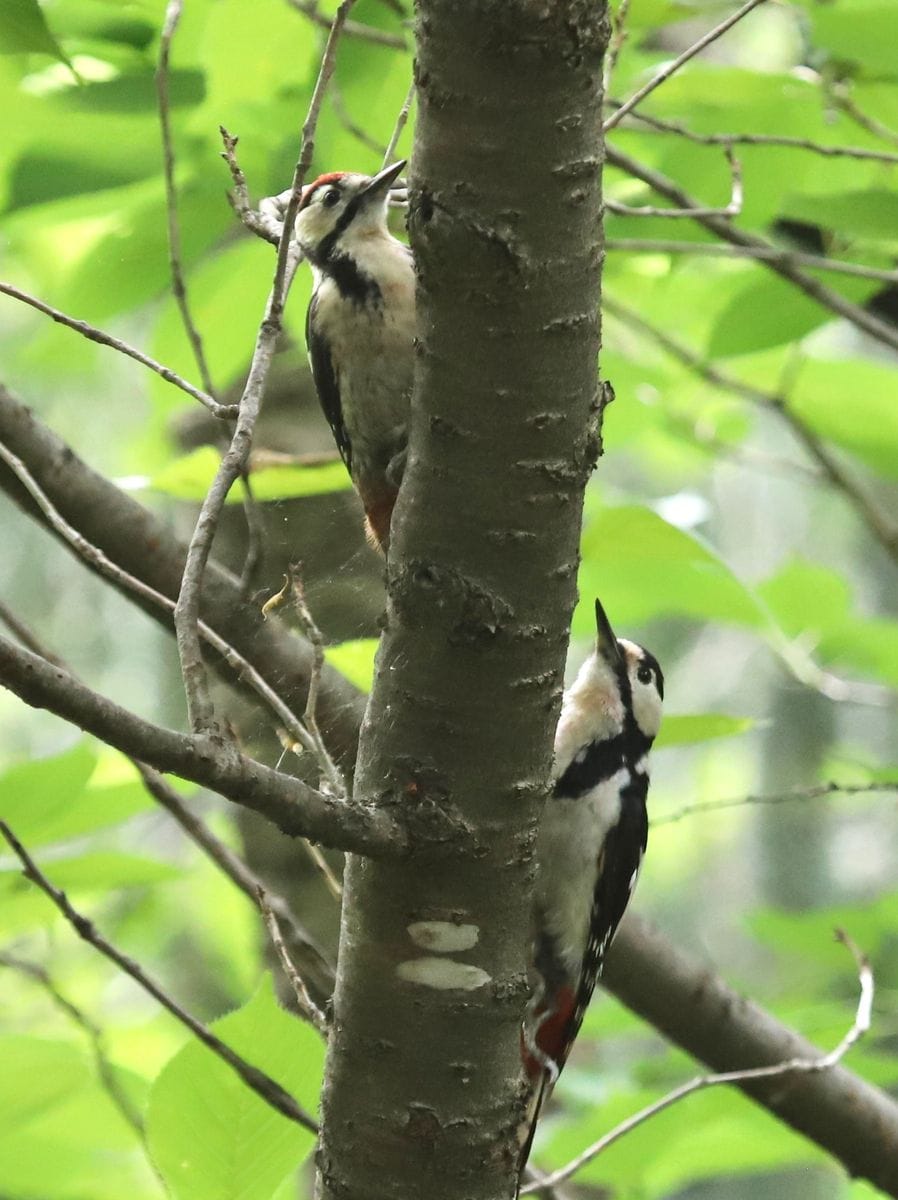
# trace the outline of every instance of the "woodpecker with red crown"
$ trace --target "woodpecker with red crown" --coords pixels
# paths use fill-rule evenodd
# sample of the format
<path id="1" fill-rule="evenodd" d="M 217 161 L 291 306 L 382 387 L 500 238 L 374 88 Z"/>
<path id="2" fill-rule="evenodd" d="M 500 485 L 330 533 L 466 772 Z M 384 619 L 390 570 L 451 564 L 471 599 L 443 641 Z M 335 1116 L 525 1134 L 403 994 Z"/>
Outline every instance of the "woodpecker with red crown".
<path id="1" fill-rule="evenodd" d="M 342 172 L 322 175 L 304 190 L 295 225 L 297 240 L 312 268 L 315 283 L 307 315 L 306 332 L 310 365 L 318 396 L 340 452 L 365 511 L 367 532 L 374 545 L 387 553 L 392 512 L 404 466 L 414 361 L 415 309 L 415 277 L 411 250 L 388 231 L 387 214 L 390 189 L 406 164 L 402 160 L 372 177 Z"/>
<path id="2" fill-rule="evenodd" d="M 636 643 L 616 638 L 600 602 L 596 600 L 597 645 L 565 693 L 556 734 L 552 792 L 544 809 L 536 841 L 537 877 L 534 906 L 533 963 L 538 980 L 524 1025 L 521 1050 L 533 1090 L 520 1166 L 525 1166 L 539 1113 L 568 1057 L 602 969 L 604 958 L 633 892 L 647 844 L 648 755 L 660 725 L 664 690 L 663 674 L 655 657 Z"/>

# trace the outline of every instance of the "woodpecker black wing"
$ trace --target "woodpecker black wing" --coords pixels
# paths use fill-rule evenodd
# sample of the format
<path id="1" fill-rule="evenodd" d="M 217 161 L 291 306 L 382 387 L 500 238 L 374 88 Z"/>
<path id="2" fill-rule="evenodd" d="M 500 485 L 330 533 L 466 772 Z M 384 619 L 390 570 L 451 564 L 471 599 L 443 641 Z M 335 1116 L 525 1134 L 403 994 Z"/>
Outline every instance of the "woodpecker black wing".
<path id="1" fill-rule="evenodd" d="M 590 936 L 586 946 L 567 1044 L 569 1049 L 576 1036 L 603 966 L 605 954 L 612 941 L 632 895 L 647 846 L 648 822 L 646 802 L 649 783 L 648 775 L 631 769 L 629 780 L 620 792 L 620 815 L 616 824 L 609 830 L 602 848 L 590 919 Z"/>
<path id="2" fill-rule="evenodd" d="M 313 293 L 306 315 L 306 339 L 312 376 L 323 412 L 331 428 L 339 452 L 347 468 L 351 473 L 351 443 L 343 419 L 339 385 L 328 343 L 315 330 L 315 312 L 317 301 Z"/>

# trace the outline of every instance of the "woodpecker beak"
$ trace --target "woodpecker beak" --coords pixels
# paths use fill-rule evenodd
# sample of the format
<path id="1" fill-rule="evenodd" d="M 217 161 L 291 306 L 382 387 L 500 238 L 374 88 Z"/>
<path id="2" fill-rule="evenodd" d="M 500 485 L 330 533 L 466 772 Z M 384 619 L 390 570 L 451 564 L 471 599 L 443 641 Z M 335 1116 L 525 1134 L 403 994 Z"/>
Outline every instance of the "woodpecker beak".
<path id="1" fill-rule="evenodd" d="M 595 608 L 597 635 L 596 645 L 597 653 L 601 655 L 609 665 L 616 669 L 623 664 L 623 657 L 618 643 L 606 614 L 598 598 L 595 599 Z"/>
<path id="2" fill-rule="evenodd" d="M 400 161 L 382 170 L 367 183 L 359 194 L 365 197 L 366 203 L 376 197 L 386 194 L 407 164 L 407 160 Z"/>

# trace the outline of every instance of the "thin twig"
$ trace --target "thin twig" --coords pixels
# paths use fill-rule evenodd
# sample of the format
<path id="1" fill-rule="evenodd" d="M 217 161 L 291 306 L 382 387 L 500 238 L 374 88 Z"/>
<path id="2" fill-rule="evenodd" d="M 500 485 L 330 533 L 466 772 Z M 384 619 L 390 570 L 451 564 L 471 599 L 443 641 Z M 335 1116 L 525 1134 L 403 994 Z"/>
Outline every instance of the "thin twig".
<path id="1" fill-rule="evenodd" d="M 269 906 L 276 914 L 278 921 L 288 932 L 291 942 L 307 962 L 308 966 L 320 979 L 320 990 L 328 993 L 332 990 L 334 979 L 334 967 L 306 928 L 300 923 L 287 902 L 282 896 L 269 890 L 242 859 L 212 833 L 207 824 L 194 814 L 181 800 L 174 788 L 153 768 L 133 758 L 132 762 L 138 771 L 147 790 L 161 806 L 165 808 L 187 835 L 204 853 L 255 905 L 259 889 L 265 887 Z"/>
<path id="2" fill-rule="evenodd" d="M 175 180 L 175 154 L 171 128 L 169 94 L 169 76 L 171 45 L 183 11 L 183 0 L 168 0 L 160 42 L 159 59 L 156 74 L 157 99 L 162 140 L 170 271 L 173 291 L 183 325 L 206 391 L 217 399 L 201 335 L 191 313 L 182 261 L 182 249 Z M 248 472 L 242 474 L 244 486 L 243 506 L 247 528 L 247 549 L 241 576 L 241 594 L 245 597 L 250 591 L 254 574 L 263 557 L 264 527 L 261 514 L 254 500 Z"/>
<path id="3" fill-rule="evenodd" d="M 231 135 L 224 126 L 219 126 L 224 147 L 221 156 L 227 164 L 232 178 L 233 191 L 229 193 L 228 198 L 233 208 L 245 226 L 257 236 L 275 246 L 279 244 L 283 229 L 283 221 L 262 211 L 257 211 L 252 208 L 246 179 L 236 155 L 236 148 L 239 141 L 238 137 Z"/>
<path id="4" fill-rule="evenodd" d="M 328 1036 L 327 1021 L 324 1014 L 313 1001 L 305 983 L 293 962 L 280 931 L 278 920 L 271 908 L 264 888 L 260 885 L 257 889 L 256 898 L 273 944 L 286 974 L 293 988 L 299 1012 L 305 1016 L 326 1041 Z"/>
<path id="5" fill-rule="evenodd" d="M 781 135 L 724 133 L 701 134 L 691 130 L 681 123 L 640 113 L 630 112 L 627 117 L 658 132 L 673 134 L 698 145 L 715 146 L 734 146 L 738 145 L 779 147 L 802 150 L 826 157 L 843 157 L 859 160 L 876 161 L 889 164 L 898 164 L 898 154 L 857 147 L 828 145 L 811 140 Z M 621 108 L 621 102 L 616 100 L 605 100 L 608 106 L 617 109 Z"/>
<path id="6" fill-rule="evenodd" d="M 731 177 L 731 199 L 725 207 L 704 207 L 697 205 L 674 208 L 666 208 L 654 206 L 631 206 L 609 199 L 604 200 L 608 211 L 620 216 L 664 218 L 671 219 L 694 219 L 702 217 L 729 218 L 741 214 L 743 199 L 741 165 L 730 147 L 726 147 L 724 152 L 730 167 Z"/>
<path id="7" fill-rule="evenodd" d="M 681 187 L 668 177 L 609 144 L 606 148 L 606 159 L 609 164 L 640 180 L 684 210 L 689 210 L 692 216 L 717 236 L 731 244 L 766 249 L 772 244 L 754 234 L 747 233 L 726 219 L 703 211 Z M 870 336 L 893 349 L 898 351 L 898 330 L 862 307 L 853 303 L 815 278 L 804 273 L 790 262 L 788 252 L 784 251 L 780 255 L 764 260 L 772 271 L 788 281 L 829 311 L 845 319 Z"/>
<path id="8" fill-rule="evenodd" d="M 374 138 L 361 126 L 354 121 L 347 108 L 340 88 L 335 79 L 331 81 L 330 92 L 330 103 L 337 118 L 346 131 L 368 149 L 379 155 L 384 154 L 384 145 Z"/>
<path id="9" fill-rule="evenodd" d="M 16 971 L 38 984 L 50 997 L 55 1005 L 75 1024 L 84 1032 L 88 1039 L 99 1079 L 102 1086 L 126 1123 L 144 1140 L 145 1132 L 142 1117 L 116 1076 L 115 1069 L 106 1054 L 103 1030 L 77 1006 L 63 994 L 44 967 L 8 953 L 0 953 L 0 965 Z"/>
<path id="10" fill-rule="evenodd" d="M 142 364 L 202 404 L 217 417 L 234 418 L 239 410 L 236 405 L 221 405 L 210 395 L 192 385 L 175 372 L 122 340 L 107 333 L 82 320 L 70 317 L 35 297 L 6 282 L 0 282 L 0 292 L 20 301 L 47 315 L 54 321 L 74 330 L 89 340 L 116 350 Z"/>
<path id="11" fill-rule="evenodd" d="M 834 795 L 855 795 L 898 792 L 898 779 L 866 784 L 842 784 L 832 781 L 816 786 L 774 794 L 749 795 L 741 797 L 688 804 L 670 813 L 654 817 L 652 822 L 653 828 L 677 822 L 694 814 L 712 812 L 748 806 L 773 806 L 796 801 L 807 801 Z"/>
<path id="12" fill-rule="evenodd" d="M 170 118 L 169 75 L 171 44 L 182 14 L 183 0 L 168 0 L 160 40 L 159 57 L 155 77 L 163 153 L 163 173 L 165 190 L 170 271 L 173 292 L 204 388 L 209 395 L 216 396 L 204 349 L 202 338 L 191 314 L 182 262 L 182 251 L 175 182 L 175 157 Z"/>
<path id="13" fill-rule="evenodd" d="M 284 304 L 299 259 L 293 239 L 294 222 L 302 194 L 302 186 L 314 153 L 314 135 L 326 89 L 335 67 L 336 50 L 342 28 L 354 0 L 342 0 L 333 21 L 302 133 L 302 141 L 279 245 L 272 287 L 260 328 L 232 439 L 202 505 L 189 547 L 175 611 L 175 630 L 191 728 L 216 740 L 220 739 L 200 645 L 198 625 L 203 576 L 223 506 L 231 487 L 248 465 L 254 432 L 276 343 L 281 329 Z"/>
<path id="14" fill-rule="evenodd" d="M 521 1188 L 521 1195 L 530 1194 L 565 1181 L 570 1178 L 610 1146 L 654 1116 L 696 1092 L 715 1086 L 781 1077 L 796 1073 L 811 1074 L 832 1069 L 870 1029 L 874 991 L 874 977 L 868 960 L 843 930 L 836 930 L 835 938 L 849 949 L 857 966 L 860 992 L 854 1020 L 848 1032 L 831 1052 L 816 1058 L 795 1057 L 773 1065 L 699 1076 L 675 1089 L 621 1123 L 564 1166 L 536 1183 Z"/>
<path id="15" fill-rule="evenodd" d="M 628 31 L 626 25 L 630 4 L 630 0 L 620 0 L 617 10 L 613 15 L 612 22 L 612 32 L 605 58 L 603 78 L 603 91 L 606 96 L 610 88 L 612 76 L 621 52 L 628 38 Z"/>
<path id="16" fill-rule="evenodd" d="M 302 630 L 312 649 L 312 661 L 306 705 L 303 720 L 317 750 L 317 758 L 335 795 L 344 797 L 347 793 L 344 777 L 329 752 L 322 736 L 317 717 L 317 707 L 321 676 L 325 663 L 324 640 L 309 608 L 301 575 L 302 564 L 295 564 L 290 567 L 290 584 L 294 608 L 298 616 Z"/>
<path id="17" fill-rule="evenodd" d="M 346 36 L 366 41 L 372 44 L 394 49 L 407 50 L 408 44 L 402 35 L 392 33 L 354 21 L 345 21 L 343 31 Z M 320 28 L 329 30 L 331 26 L 331 19 L 319 11 L 316 0 L 287 0 L 288 4 L 307 18 Z"/>
<path id="18" fill-rule="evenodd" d="M 243 1058 L 182 1007 L 134 960 L 126 956 L 101 935 L 91 922 L 74 908 L 63 891 L 55 887 L 41 871 L 6 822 L 0 821 L 0 831 L 21 863 L 25 877 L 43 891 L 81 938 L 90 944 L 136 982 L 232 1069 L 241 1079 L 267 1103 L 289 1119 L 317 1135 L 318 1127 L 315 1121 L 279 1083 Z"/>
<path id="19" fill-rule="evenodd" d="M 20 481 L 38 506 L 49 524 L 76 552 L 87 563 L 118 586 L 152 605 L 174 614 L 175 604 L 171 599 L 123 569 L 86 538 L 61 515 L 22 461 L 0 441 L 0 458 Z M 204 621 L 200 619 L 198 626 L 200 636 L 214 650 L 221 655 L 238 677 L 249 685 L 300 745 L 317 758 L 317 744 L 287 704 L 249 662 Z"/>
<path id="20" fill-rule="evenodd" d="M 852 477 L 845 471 L 820 438 L 808 428 L 781 397 L 746 384 L 703 361 L 688 348 L 646 320 L 633 310 L 606 296 L 602 299 L 604 308 L 616 318 L 648 336 L 670 355 L 712 385 L 722 388 L 774 413 L 786 424 L 820 467 L 825 476 L 849 501 L 862 521 L 893 561 L 898 562 L 898 527 L 872 500 Z"/>
<path id="21" fill-rule="evenodd" d="M 729 17 L 711 30 L 666 66 L 625 102 L 604 123 L 603 127 L 606 134 L 618 124 L 622 118 L 695 56 L 725 33 L 766 0 L 748 0 L 745 4 Z"/>
<path id="22" fill-rule="evenodd" d="M 283 774 L 234 750 L 229 756 L 210 754 L 207 741 L 152 723 L 89 688 L 58 666 L 0 636 L 0 685 L 30 706 L 51 712 L 127 755 L 153 765 L 159 770 L 196 783 L 262 815 L 289 837 L 305 837 L 341 850 L 372 857 L 394 857 L 408 852 L 411 840 L 405 827 L 382 809 L 357 800 L 338 800 L 320 793 L 297 778 Z M 442 840 L 454 834 L 464 841 L 465 831 L 460 824 L 447 819 L 435 837 Z"/>
<path id="23" fill-rule="evenodd" d="M 155 769 L 132 757 L 127 756 L 139 774 L 146 789 L 158 804 L 165 808 L 186 834 L 206 855 L 255 905 L 262 883 L 245 862 L 213 834 L 206 824 L 185 805 L 176 791 Z M 327 995 L 333 991 L 334 967 L 306 928 L 300 923 L 283 897 L 266 890 L 268 905 L 276 913 L 279 923 L 287 929 L 291 942 L 319 981 L 319 990 Z M 68 671 L 67 663 L 50 651 L 4 602 L 0 599 L 0 619 L 28 649 Z M 312 847 L 306 839 L 301 839 L 303 846 Z"/>
<path id="24" fill-rule="evenodd" d="M 874 136 L 891 144 L 898 145 L 898 132 L 877 119 L 867 114 L 860 109 L 850 95 L 846 86 L 842 83 L 837 83 L 829 89 L 829 95 L 835 107 L 846 113 L 852 119 L 863 129 Z"/>
<path id="25" fill-rule="evenodd" d="M 627 252 L 677 254 L 717 257 L 731 259 L 767 260 L 787 256 L 796 266 L 890 283 L 898 283 L 898 270 L 881 269 L 822 256 L 803 253 L 772 246 L 766 248 L 726 245 L 710 242 L 694 242 L 658 239 L 623 239 L 607 238 L 605 244 L 607 250 Z"/>
<path id="26" fill-rule="evenodd" d="M 395 125 L 388 144 L 384 152 L 382 163 L 382 168 L 386 168 L 394 159 L 398 143 L 408 121 L 415 95 L 416 87 L 414 77 L 410 83 L 408 91 L 398 114 Z"/>

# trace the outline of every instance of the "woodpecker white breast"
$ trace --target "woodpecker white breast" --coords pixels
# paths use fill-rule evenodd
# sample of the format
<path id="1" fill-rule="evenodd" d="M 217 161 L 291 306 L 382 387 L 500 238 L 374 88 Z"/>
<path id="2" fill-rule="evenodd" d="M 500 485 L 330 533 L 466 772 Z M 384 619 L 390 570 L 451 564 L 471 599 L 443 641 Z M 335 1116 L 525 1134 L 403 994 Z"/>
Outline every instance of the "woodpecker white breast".
<path id="1" fill-rule="evenodd" d="M 550 1085 L 565 1063 L 602 966 L 603 959 L 632 894 L 647 841 L 648 753 L 660 726 L 664 679 L 657 660 L 640 645 L 615 637 L 600 602 L 596 601 L 597 644 L 564 697 L 556 734 L 553 791 L 544 809 L 537 841 L 537 879 L 534 919 L 534 964 L 540 981 L 525 1042 L 525 1061 L 531 1078 L 548 1077 Z"/>
<path id="2" fill-rule="evenodd" d="M 415 281 L 411 250 L 388 232 L 387 213 L 389 189 L 406 163 L 400 162 L 372 177 L 344 172 L 321 175 L 304 192 L 296 220 L 296 237 L 313 269 L 314 285 L 306 326 L 310 364 L 318 395 L 340 451 L 364 507 L 370 536 L 383 551 L 388 548 L 390 520 L 403 468 L 413 371 L 415 320 Z"/>

